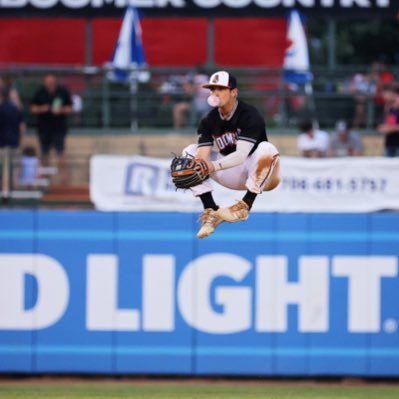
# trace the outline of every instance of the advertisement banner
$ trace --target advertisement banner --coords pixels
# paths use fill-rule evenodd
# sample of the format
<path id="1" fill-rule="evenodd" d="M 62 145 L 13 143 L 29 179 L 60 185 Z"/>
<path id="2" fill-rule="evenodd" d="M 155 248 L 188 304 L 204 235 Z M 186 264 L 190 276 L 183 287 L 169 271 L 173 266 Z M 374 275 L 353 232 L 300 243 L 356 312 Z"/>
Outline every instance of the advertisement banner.
<path id="1" fill-rule="evenodd" d="M 72 373 L 202 375 L 303 376 L 399 376 L 399 308 L 397 304 L 399 241 L 399 215 L 390 213 L 348 214 L 300 214 L 254 213 L 246 223 L 222 224 L 212 236 L 202 240 L 195 237 L 198 226 L 195 215 L 188 213 L 106 213 L 94 211 L 0 211 L 0 373 Z"/>
<path id="2" fill-rule="evenodd" d="M 307 159 L 295 157 L 281 157 L 281 183 L 275 190 L 258 195 L 253 210 L 263 212 L 364 212 L 399 209 L 399 185 L 397 181 L 397 170 L 399 170 L 399 159 L 378 157 L 363 157 L 316 159 Z M 162 211 L 201 211 L 200 199 L 194 197 L 189 190 L 176 190 L 170 178 L 170 159 L 162 159 L 138 156 L 94 155 L 91 160 L 90 171 L 90 187 L 91 199 L 98 210 L 111 211 L 139 211 L 143 210 Z M 219 206 L 227 206 L 232 204 L 243 196 L 244 192 L 229 190 L 214 182 L 214 196 Z"/>
<path id="3" fill-rule="evenodd" d="M 145 16 L 201 16 L 205 17 L 226 16 L 285 16 L 290 9 L 295 8 L 307 15 L 332 16 L 363 16 L 394 15 L 398 10 L 397 0 L 0 0 L 0 16 L 35 16 L 56 15 L 64 17 L 68 15 L 75 16 L 121 16 L 129 3 L 142 10 Z"/>

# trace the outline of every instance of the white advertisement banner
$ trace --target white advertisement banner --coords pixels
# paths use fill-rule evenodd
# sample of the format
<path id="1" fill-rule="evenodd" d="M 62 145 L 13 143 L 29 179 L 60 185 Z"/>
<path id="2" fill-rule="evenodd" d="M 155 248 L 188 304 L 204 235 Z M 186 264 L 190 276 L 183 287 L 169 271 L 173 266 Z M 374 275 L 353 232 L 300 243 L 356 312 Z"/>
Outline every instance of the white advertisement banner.
<path id="1" fill-rule="evenodd" d="M 252 210 L 260 212 L 363 212 L 399 209 L 399 158 L 363 157 L 319 159 L 306 159 L 294 157 L 281 157 L 281 183 L 275 190 L 258 195 Z M 176 190 L 170 179 L 170 159 L 163 159 L 138 156 L 96 155 L 91 158 L 90 173 L 90 192 L 92 201 L 98 210 L 111 211 L 198 211 L 202 209 L 200 200 L 193 197 L 190 190 Z M 214 199 L 221 206 L 231 205 L 243 196 L 244 192 L 227 189 L 214 182 Z"/>

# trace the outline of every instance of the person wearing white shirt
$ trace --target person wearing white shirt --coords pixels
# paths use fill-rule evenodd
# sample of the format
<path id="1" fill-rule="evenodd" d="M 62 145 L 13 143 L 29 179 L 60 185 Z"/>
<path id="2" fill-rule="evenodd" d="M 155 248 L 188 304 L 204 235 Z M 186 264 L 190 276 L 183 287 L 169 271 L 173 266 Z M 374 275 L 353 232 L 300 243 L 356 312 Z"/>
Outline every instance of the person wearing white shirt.
<path id="1" fill-rule="evenodd" d="M 329 145 L 330 138 L 328 133 L 324 131 L 314 128 L 310 120 L 302 123 L 299 128 L 301 132 L 298 137 L 297 142 L 297 147 L 299 152 L 301 156 L 312 158 L 318 158 L 327 156 Z"/>

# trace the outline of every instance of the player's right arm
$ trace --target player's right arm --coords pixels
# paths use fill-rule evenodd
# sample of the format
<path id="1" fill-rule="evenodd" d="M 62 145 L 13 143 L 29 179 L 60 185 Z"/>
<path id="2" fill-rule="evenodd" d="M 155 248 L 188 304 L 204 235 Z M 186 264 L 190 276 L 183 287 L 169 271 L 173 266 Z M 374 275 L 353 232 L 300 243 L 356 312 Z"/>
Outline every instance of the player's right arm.
<path id="1" fill-rule="evenodd" d="M 198 145 L 196 153 L 196 158 L 199 159 L 204 160 L 207 164 L 210 174 L 214 171 L 213 165 L 210 159 L 214 140 L 212 136 L 212 131 L 213 125 L 209 114 L 203 118 L 200 123 L 197 131 L 198 137 Z"/>
<path id="2" fill-rule="evenodd" d="M 199 125 L 197 133 L 198 135 L 198 146 L 197 150 L 196 157 L 204 160 L 209 162 L 210 158 L 214 140 L 212 136 L 212 124 L 211 119 L 209 115 L 208 115 L 202 119 Z"/>

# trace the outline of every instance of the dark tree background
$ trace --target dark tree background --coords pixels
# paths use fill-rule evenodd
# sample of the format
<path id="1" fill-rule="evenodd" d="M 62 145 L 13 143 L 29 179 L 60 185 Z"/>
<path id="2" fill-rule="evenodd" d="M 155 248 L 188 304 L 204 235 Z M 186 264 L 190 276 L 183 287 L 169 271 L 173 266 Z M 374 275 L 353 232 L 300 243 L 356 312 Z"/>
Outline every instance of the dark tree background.
<path id="1" fill-rule="evenodd" d="M 383 61 L 388 65 L 395 66 L 399 64 L 399 21 L 393 18 L 391 19 L 366 19 L 358 20 L 346 19 L 336 20 L 336 59 L 337 65 L 367 65 L 376 60 Z M 326 65 L 328 50 L 327 46 L 328 40 L 328 26 L 327 19 L 313 19 L 309 18 L 306 23 L 309 42 L 309 48 L 311 61 L 312 65 Z"/>

